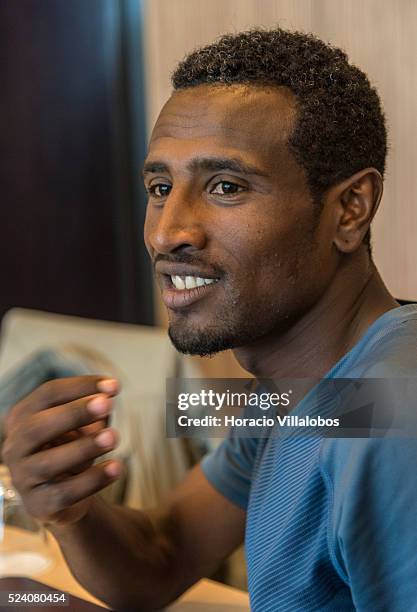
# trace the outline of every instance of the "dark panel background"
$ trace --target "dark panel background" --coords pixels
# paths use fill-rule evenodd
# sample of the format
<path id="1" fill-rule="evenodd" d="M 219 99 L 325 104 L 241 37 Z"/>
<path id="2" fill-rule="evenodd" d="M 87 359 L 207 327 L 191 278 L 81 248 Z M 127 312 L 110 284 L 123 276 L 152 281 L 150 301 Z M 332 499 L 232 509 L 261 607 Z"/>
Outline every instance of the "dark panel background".
<path id="1" fill-rule="evenodd" d="M 152 288 L 149 267 L 142 243 L 144 200 L 138 177 L 144 150 L 144 119 L 140 29 L 141 9 L 139 2 L 107 0 L 0 0 L 0 68 L 1 72 L 0 117 L 0 194 L 1 268 L 0 316 L 13 305 L 103 319 L 151 324 L 153 320 Z"/>

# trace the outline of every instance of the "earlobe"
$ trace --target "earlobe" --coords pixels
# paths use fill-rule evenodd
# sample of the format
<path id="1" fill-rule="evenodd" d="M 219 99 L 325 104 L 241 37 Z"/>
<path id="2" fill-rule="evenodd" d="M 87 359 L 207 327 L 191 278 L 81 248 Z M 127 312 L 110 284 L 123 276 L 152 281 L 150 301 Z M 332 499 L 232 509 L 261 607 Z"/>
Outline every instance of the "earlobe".
<path id="1" fill-rule="evenodd" d="M 383 182 L 380 174 L 375 168 L 366 168 L 335 187 L 333 195 L 335 202 L 337 216 L 334 243 L 337 249 L 344 254 L 352 253 L 360 247 L 369 229 L 370 224 L 377 210 L 382 196 Z"/>

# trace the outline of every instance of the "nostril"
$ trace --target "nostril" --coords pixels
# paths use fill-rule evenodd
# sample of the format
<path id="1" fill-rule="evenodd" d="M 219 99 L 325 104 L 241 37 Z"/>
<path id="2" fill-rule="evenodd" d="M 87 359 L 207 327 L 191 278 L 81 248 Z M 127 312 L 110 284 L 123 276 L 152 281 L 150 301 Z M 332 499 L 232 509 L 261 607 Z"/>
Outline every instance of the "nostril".
<path id="1" fill-rule="evenodd" d="M 200 250 L 206 245 L 206 240 L 204 235 L 198 235 L 198 233 L 192 230 L 181 229 L 168 232 L 158 232 L 153 236 L 152 245 L 155 251 L 160 254 L 168 254 L 177 253 L 181 251 L 185 251 L 192 252 Z"/>
<path id="2" fill-rule="evenodd" d="M 147 215 L 145 233 L 146 239 L 152 251 L 156 254 L 171 254 L 179 250 L 190 250 L 194 251 L 203 249 L 207 241 L 205 229 L 203 226 L 201 216 L 197 214 L 197 211 L 188 209 L 183 206 L 165 203 L 164 209 L 148 208 Z"/>

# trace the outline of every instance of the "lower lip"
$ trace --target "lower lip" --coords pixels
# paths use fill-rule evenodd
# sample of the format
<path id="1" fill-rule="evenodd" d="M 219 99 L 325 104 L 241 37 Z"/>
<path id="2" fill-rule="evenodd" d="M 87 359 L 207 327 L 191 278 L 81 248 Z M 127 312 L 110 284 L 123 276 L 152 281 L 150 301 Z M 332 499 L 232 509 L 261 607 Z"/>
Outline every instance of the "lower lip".
<path id="1" fill-rule="evenodd" d="M 174 288 L 165 288 L 162 293 L 162 299 L 166 307 L 173 309 L 180 309 L 188 306 L 194 303 L 208 295 L 220 281 L 216 281 L 216 282 L 191 289 L 178 290 Z"/>

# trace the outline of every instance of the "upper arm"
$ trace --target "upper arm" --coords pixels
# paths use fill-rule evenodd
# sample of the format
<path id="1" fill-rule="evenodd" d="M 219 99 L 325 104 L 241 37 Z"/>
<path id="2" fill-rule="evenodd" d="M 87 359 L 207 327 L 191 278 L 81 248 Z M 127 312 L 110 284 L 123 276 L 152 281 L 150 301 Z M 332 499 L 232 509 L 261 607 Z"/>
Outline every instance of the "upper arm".
<path id="1" fill-rule="evenodd" d="M 173 493 L 168 501 L 167 514 L 169 518 L 168 522 L 172 531 L 172 537 L 181 568 L 181 572 L 187 576 L 186 580 L 191 584 L 202 577 L 212 575 L 224 559 L 229 555 L 243 542 L 245 525 L 246 512 L 230 501 L 213 487 L 206 478 L 200 465 L 196 465 L 189 473 L 183 482 Z"/>
<path id="2" fill-rule="evenodd" d="M 254 466 L 259 448 L 259 440 L 240 436 L 232 427 L 227 437 L 215 451 L 204 457 L 203 461 L 190 472 L 182 484 L 174 492 L 169 501 L 169 514 L 177 544 L 177 555 L 183 560 L 183 568 L 188 568 L 194 581 L 203 576 L 209 576 L 218 568 L 219 564 L 243 542 L 246 518 L 246 512 L 252 480 Z"/>

